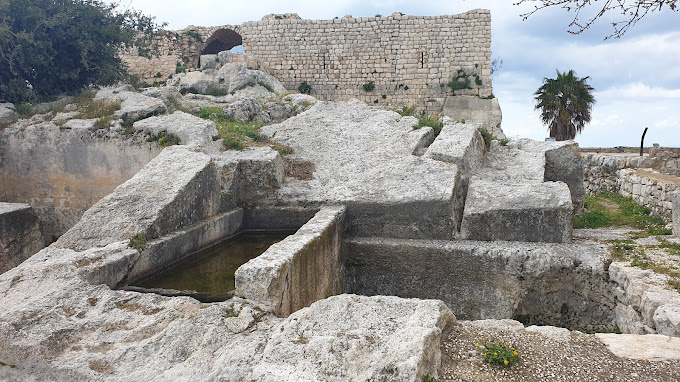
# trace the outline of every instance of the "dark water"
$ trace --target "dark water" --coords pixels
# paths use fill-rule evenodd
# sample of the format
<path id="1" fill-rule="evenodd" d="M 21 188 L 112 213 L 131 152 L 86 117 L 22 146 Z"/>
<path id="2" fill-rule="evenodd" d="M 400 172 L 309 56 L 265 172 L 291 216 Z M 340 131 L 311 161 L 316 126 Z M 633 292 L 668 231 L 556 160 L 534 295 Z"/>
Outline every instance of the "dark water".
<path id="1" fill-rule="evenodd" d="M 150 289 L 156 288 L 169 289 L 181 291 L 195 291 L 203 294 L 218 295 L 235 289 L 234 274 L 238 267 L 263 253 L 273 244 L 282 240 L 292 233 L 269 233 L 243 233 L 221 243 L 192 255 L 170 268 L 142 281 L 134 284 L 137 286 Z"/>

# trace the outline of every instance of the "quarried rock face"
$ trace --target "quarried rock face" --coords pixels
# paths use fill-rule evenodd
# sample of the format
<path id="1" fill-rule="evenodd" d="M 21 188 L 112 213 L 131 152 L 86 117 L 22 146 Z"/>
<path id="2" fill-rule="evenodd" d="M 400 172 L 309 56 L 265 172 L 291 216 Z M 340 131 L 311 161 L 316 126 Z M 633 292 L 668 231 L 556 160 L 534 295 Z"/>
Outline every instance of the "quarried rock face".
<path id="1" fill-rule="evenodd" d="M 0 274 L 16 266 L 43 248 L 45 244 L 40 228 L 39 221 L 28 204 L 12 203 L 8 203 L 0 202 Z"/>

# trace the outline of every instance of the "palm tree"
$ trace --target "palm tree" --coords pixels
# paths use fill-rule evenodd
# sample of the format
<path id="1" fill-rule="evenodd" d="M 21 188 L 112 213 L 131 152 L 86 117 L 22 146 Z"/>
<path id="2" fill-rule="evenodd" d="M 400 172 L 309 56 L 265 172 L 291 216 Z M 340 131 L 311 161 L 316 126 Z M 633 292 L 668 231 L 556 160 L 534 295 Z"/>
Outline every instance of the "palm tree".
<path id="1" fill-rule="evenodd" d="M 541 121 L 547 125 L 550 132 L 550 136 L 559 141 L 573 139 L 583 128 L 585 123 L 590 122 L 592 106 L 595 100 L 592 94 L 594 89 L 585 82 L 590 77 L 577 78 L 573 70 L 563 73 L 557 71 L 557 79 L 544 78 L 542 86 L 534 94 L 536 103 L 535 110 L 541 109 Z"/>

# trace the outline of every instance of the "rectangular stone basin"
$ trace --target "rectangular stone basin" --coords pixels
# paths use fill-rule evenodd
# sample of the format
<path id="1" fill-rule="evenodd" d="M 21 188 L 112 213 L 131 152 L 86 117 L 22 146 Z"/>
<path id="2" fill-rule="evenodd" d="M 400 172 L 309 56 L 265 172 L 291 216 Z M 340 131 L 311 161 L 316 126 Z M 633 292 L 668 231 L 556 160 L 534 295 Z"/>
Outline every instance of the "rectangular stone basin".
<path id="1" fill-rule="evenodd" d="M 191 296 L 203 302 L 223 301 L 233 296 L 234 286 L 234 273 L 238 267 L 266 251 L 271 245 L 284 239 L 295 231 L 257 231 L 255 232 L 242 232 L 230 238 L 210 247 L 193 254 L 168 268 L 132 284 L 133 287 L 138 287 L 161 294 Z"/>

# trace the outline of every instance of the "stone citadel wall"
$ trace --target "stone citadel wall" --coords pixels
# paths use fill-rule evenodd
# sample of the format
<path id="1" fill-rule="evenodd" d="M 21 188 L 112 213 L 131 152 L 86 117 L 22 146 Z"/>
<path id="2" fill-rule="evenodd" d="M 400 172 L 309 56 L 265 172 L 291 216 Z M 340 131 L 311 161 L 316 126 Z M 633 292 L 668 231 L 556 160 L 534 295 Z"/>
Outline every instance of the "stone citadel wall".
<path id="1" fill-rule="evenodd" d="M 196 69 L 200 54 L 216 53 L 205 48 L 219 46 L 219 39 L 235 38 L 224 33 L 234 31 L 242 40 L 245 56 L 254 57 L 258 64 L 277 78 L 290 90 L 297 89 L 302 81 L 306 81 L 312 86 L 312 95 L 323 100 L 339 100 L 357 98 L 365 102 L 393 106 L 415 105 L 432 112 L 441 112 L 446 98 L 453 91 L 445 85 L 454 78 L 461 82 L 468 81 L 470 88 L 457 90 L 455 95 L 470 95 L 486 98 L 492 95 L 491 72 L 491 18 L 489 10 L 474 10 L 458 15 L 432 16 L 409 16 L 396 13 L 391 16 L 354 18 L 348 17 L 325 20 L 303 20 L 294 15 L 276 15 L 236 26 L 200 27 L 189 27 L 183 31 L 169 32 L 158 40 L 161 56 L 150 61 L 137 56 L 131 51 L 123 57 L 134 72 L 149 80 L 155 73 L 161 80 L 174 73 L 177 61 Z M 225 40 L 222 47 L 230 47 L 230 42 Z"/>

